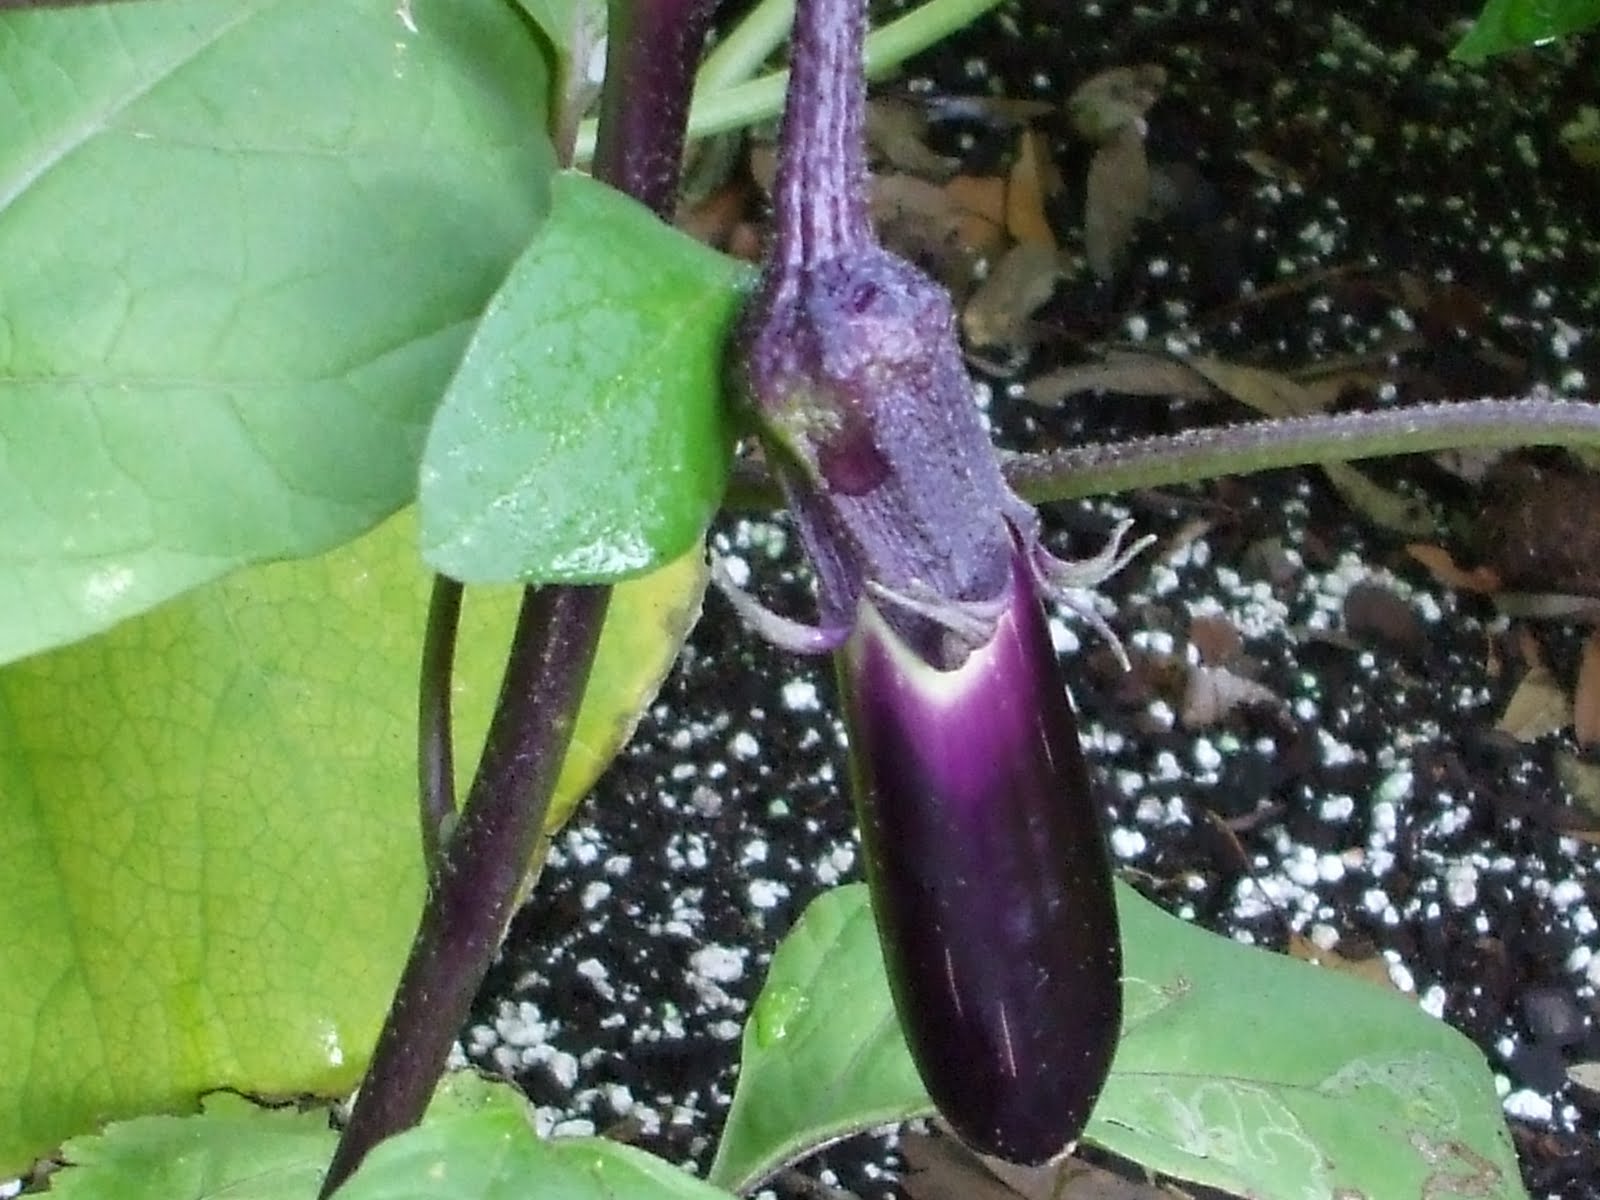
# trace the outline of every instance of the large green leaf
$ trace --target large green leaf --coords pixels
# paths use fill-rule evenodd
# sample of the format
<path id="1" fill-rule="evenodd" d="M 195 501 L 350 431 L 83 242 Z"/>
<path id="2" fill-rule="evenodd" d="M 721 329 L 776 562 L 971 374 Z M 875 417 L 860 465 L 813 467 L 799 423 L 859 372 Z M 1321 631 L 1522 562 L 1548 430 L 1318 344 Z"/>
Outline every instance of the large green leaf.
<path id="1" fill-rule="evenodd" d="M 1113 1071 L 1085 1135 L 1087 1140 L 1157 1170 L 1243 1195 L 1296 1198 L 1454 1194 L 1511 1198 L 1525 1195 L 1489 1071 L 1469 1041 L 1402 998 L 1357 980 L 1232 943 L 1175 919 L 1119 884 L 1125 947 L 1125 1027 Z M 776 955 L 745 1032 L 739 1082 L 711 1180 L 740 1191 L 796 1154 L 847 1131 L 930 1110 L 895 1021 L 863 885 L 833 891 L 813 903 Z"/>
<path id="2" fill-rule="evenodd" d="M 550 1196 L 570 1200 L 729 1200 L 729 1194 L 706 1186 L 679 1168 L 634 1149 L 597 1138 L 542 1140 L 534 1134 L 526 1101 L 509 1085 L 464 1072 L 446 1076 L 422 1123 L 377 1147 L 338 1194 L 345 1200 L 488 1200 L 492 1197 Z M 64 1148 L 67 1166 L 53 1177 L 51 1195 L 77 1200 L 314 1200 L 335 1141 L 326 1111 L 270 1111 L 226 1094 L 207 1097 L 201 1113 L 184 1117 L 145 1117 L 113 1124 L 102 1134 L 74 1139 Z"/>
<path id="3" fill-rule="evenodd" d="M 412 498 L 424 429 L 480 311 L 543 215 L 552 157 L 544 131 L 548 80 L 541 38 L 502 0 L 144 0 L 140 2 L 0 14 L 0 565 L 0 662 L 85 636 L 244 563 L 315 553 L 353 537 Z"/>
<path id="4" fill-rule="evenodd" d="M 199 1093 L 223 1086 L 264 1094 L 341 1093 L 358 1079 L 413 933 L 423 888 L 415 788 L 416 666 L 430 580 L 415 560 L 415 524 L 408 514 L 326 557 L 242 571 L 91 640 L 0 670 L 0 1068 L 0 1179 L 66 1138 L 118 1115 L 190 1106 Z M 554 812 L 567 812 L 658 684 L 698 603 L 703 568 L 692 558 L 617 589 Z M 505 591 L 467 598 L 455 691 L 462 772 L 476 762 L 517 599 Z"/>
<path id="5" fill-rule="evenodd" d="M 1452 57 L 1471 63 L 1477 63 L 1492 55 L 1541 43 L 1588 29 L 1600 23 L 1600 0 L 1487 0 L 1481 13 L 1472 27 L 1452 52 Z"/>
<path id="6" fill-rule="evenodd" d="M 697 543 L 721 500 L 732 442 L 721 387 L 725 341 L 748 270 L 665 225 L 640 204 L 583 176 L 557 177 L 552 214 L 491 303 L 436 417 L 424 454 L 420 497 L 425 558 L 437 571 L 468 582 L 542 581 L 607 582 L 643 572 Z"/>

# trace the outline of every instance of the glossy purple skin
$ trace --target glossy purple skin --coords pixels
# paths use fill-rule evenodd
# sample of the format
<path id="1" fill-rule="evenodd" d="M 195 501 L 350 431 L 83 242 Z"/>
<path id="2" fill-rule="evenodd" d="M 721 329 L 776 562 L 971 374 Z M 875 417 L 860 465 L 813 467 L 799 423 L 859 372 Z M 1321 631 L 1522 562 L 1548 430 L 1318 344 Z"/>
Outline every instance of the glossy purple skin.
<path id="1" fill-rule="evenodd" d="M 1109 1071 L 1121 1021 L 1121 954 L 1110 865 L 1091 797 L 1074 720 L 1027 564 L 1020 549 L 1011 558 L 1010 601 L 989 644 L 974 651 L 956 671 L 938 672 L 919 660 L 869 604 L 839 658 L 856 800 L 878 928 L 894 1000 L 920 1075 L 940 1113 L 970 1146 L 1015 1162 L 1039 1164 L 1067 1150 L 1081 1132 Z"/>

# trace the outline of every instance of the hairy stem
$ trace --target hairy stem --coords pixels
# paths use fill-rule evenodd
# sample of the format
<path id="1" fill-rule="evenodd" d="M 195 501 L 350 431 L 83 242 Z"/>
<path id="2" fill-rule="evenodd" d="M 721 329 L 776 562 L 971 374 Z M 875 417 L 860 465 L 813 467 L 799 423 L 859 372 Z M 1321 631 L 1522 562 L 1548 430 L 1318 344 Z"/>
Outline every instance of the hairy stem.
<path id="1" fill-rule="evenodd" d="M 426 847 L 432 820 L 435 861 L 422 919 L 369 1069 L 320 1191 L 322 1200 L 332 1195 L 378 1142 L 420 1121 L 447 1060 L 450 1046 L 493 959 L 533 855 L 587 682 L 611 593 L 608 587 L 555 586 L 526 589 L 485 748 L 460 818 L 446 841 L 438 830 L 451 804 L 448 693 L 457 603 L 443 581 L 435 590 L 425 642 L 419 741 Z M 714 0 L 611 0 L 608 64 L 596 176 L 665 214 L 673 204 L 693 70 L 708 27 Z"/>
<path id="2" fill-rule="evenodd" d="M 1488 449 L 1538 445 L 1600 448 L 1600 403 L 1554 400 L 1534 396 L 1431 404 L 1387 411 L 1270 420 L 1116 443 L 1099 443 L 1046 453 L 1008 454 L 1003 464 L 1007 481 L 1025 500 L 1038 503 L 1195 482 L 1222 476 L 1306 465 L 1456 449 Z M 746 459 L 735 464 L 723 507 L 740 512 L 777 508 L 784 502 L 775 481 L 762 464 Z"/>
<path id="3" fill-rule="evenodd" d="M 1384 411 L 1263 421 L 1116 444 L 1093 445 L 1039 455 L 1011 456 L 1006 473 L 1021 494 L 1038 503 L 1302 465 L 1458 449 L 1508 448 L 1533 445 L 1600 446 L 1600 404 L 1532 398 L 1515 398 L 1431 404 Z"/>
<path id="4" fill-rule="evenodd" d="M 691 96 L 690 83 L 705 42 L 714 0 L 652 0 L 636 3 L 612 0 L 608 30 L 606 84 L 602 96 L 599 130 L 593 162 L 593 175 L 665 216 L 669 215 L 677 190 L 687 114 Z"/>
<path id="5" fill-rule="evenodd" d="M 433 875 L 422 920 L 360 1094 L 325 1178 L 321 1196 L 330 1196 L 379 1141 L 419 1121 L 442 1071 L 452 1042 L 495 953 L 532 854 L 571 733 L 609 599 L 608 588 L 554 587 L 526 591 L 487 742 L 465 808 Z"/>

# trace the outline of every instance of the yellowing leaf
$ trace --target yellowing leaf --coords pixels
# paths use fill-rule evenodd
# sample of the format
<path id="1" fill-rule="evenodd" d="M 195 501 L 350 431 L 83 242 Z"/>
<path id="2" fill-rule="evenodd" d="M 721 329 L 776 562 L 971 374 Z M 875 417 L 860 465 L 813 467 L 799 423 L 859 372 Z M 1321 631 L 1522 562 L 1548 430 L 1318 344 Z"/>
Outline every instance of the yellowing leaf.
<path id="1" fill-rule="evenodd" d="M 107 635 L 0 670 L 0 880 L 0 1176 L 13 1173 L 66 1138 L 119 1115 L 192 1106 L 199 1093 L 225 1086 L 262 1094 L 343 1094 L 361 1073 L 412 935 L 424 888 L 415 777 L 415 680 L 429 581 L 419 562 L 410 512 L 325 558 L 250 569 L 119 626 Z M 665 671 L 700 594 L 700 570 L 688 559 L 617 590 L 578 731 L 581 754 L 566 766 L 552 817 L 568 813 Z M 483 737 L 514 613 L 515 589 L 469 595 L 457 663 L 458 761 L 469 770 Z"/>

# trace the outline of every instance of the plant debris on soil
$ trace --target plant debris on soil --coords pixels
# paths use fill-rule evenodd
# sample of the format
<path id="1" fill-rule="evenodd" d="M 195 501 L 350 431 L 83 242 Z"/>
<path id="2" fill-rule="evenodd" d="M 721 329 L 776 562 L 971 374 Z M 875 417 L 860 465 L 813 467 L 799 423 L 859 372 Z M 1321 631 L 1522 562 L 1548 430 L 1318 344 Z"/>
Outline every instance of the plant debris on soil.
<path id="1" fill-rule="evenodd" d="M 1095 599 L 1133 657 L 1130 672 L 1066 613 L 1055 620 L 1115 858 L 1124 876 L 1170 910 L 1233 938 L 1289 952 L 1399 990 L 1476 1041 L 1494 1070 L 1531 1194 L 1600 1197 L 1600 755 L 1600 648 L 1590 630 L 1600 589 L 1600 491 L 1588 466 L 1562 454 L 1434 457 L 1260 475 L 1046 511 L 1055 551 L 1083 555 L 1124 514 L 1162 539 Z M 1466 68 L 1446 57 L 1474 6 L 1261 2 L 1060 5 L 1014 2 L 919 61 L 890 87 L 896 103 L 928 116 L 884 173 L 894 202 L 953 214 L 948 234 L 900 242 L 969 301 L 998 276 L 1010 296 L 964 317 L 981 399 L 1003 446 L 1049 448 L 1241 420 L 1261 411 L 1342 410 L 1550 390 L 1579 398 L 1600 392 L 1600 155 L 1579 139 L 1600 106 L 1600 59 L 1582 38 Z M 686 1165 L 706 1167 L 733 1087 L 739 1033 L 775 944 L 819 890 L 860 877 L 829 665 L 774 653 L 715 598 L 637 736 L 556 847 L 462 1038 L 468 1056 L 521 1082 L 554 1128 L 613 1132 Z M 769 1184 L 769 1195 L 893 1197 L 939 1153 L 886 1132 L 833 1147 Z M 781 516 L 725 519 L 712 538 L 742 583 L 784 612 L 809 612 L 809 580 Z M 759 189 L 728 206 L 735 245 L 758 246 Z M 1079 89 L 1098 78 L 1124 112 L 1087 111 Z M 1138 200 L 1123 212 L 1089 211 L 1110 194 Z"/>

